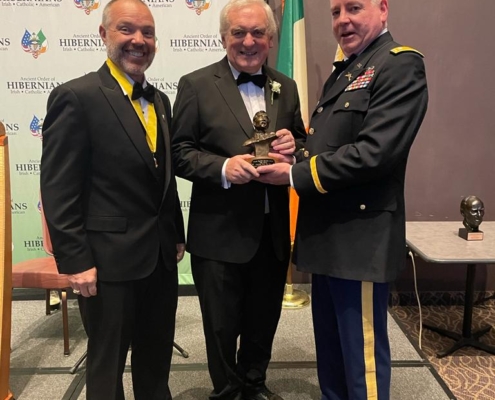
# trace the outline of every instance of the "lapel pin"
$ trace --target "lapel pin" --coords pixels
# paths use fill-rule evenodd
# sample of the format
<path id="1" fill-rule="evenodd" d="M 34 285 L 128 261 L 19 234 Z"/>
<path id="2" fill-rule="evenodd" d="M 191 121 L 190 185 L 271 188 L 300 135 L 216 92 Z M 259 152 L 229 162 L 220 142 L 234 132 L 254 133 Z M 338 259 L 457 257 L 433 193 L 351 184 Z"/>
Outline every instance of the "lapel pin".
<path id="1" fill-rule="evenodd" d="M 350 73 L 348 73 L 344 76 L 348 78 L 348 81 L 351 81 L 352 77 L 352 73 L 348 72 Z"/>
<path id="2" fill-rule="evenodd" d="M 362 64 L 360 63 L 358 63 L 357 66 L 358 68 L 362 68 Z"/>

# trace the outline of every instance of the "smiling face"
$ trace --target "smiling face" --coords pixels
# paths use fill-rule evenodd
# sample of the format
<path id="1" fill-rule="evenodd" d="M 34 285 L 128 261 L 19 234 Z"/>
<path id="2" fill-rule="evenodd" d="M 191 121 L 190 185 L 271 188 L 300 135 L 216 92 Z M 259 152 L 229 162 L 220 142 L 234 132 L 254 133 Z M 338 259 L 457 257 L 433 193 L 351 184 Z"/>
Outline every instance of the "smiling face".
<path id="1" fill-rule="evenodd" d="M 333 24 L 333 32 L 336 39 L 345 55 L 349 57 L 353 54 L 357 55 L 365 49 L 381 32 L 385 28 L 388 15 L 388 0 L 330 0 L 331 9 Z"/>
<path id="2" fill-rule="evenodd" d="M 228 14 L 229 27 L 226 34 L 222 36 L 223 45 L 227 52 L 227 57 L 232 66 L 238 71 L 253 74 L 257 72 L 265 62 L 268 56 L 269 50 L 273 45 L 272 37 L 268 32 L 268 20 L 265 10 L 259 5 L 255 4 L 241 8 L 233 8 Z"/>
<path id="3" fill-rule="evenodd" d="M 151 65 L 155 54 L 155 29 L 154 20 L 147 6 L 138 0 L 119 0 L 114 3 L 110 4 L 103 22 L 99 29 L 100 35 L 107 48 L 107 55 L 122 71 L 126 73 L 134 80 L 142 83 L 146 69 Z"/>

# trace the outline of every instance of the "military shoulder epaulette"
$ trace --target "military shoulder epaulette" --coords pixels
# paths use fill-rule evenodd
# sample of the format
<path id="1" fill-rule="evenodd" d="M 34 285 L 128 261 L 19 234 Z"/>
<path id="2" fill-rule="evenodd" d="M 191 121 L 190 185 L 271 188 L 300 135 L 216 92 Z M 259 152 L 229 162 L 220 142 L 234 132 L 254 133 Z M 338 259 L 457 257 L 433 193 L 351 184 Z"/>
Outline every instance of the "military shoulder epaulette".
<path id="1" fill-rule="evenodd" d="M 419 55 L 424 58 L 424 56 L 422 53 L 415 49 L 411 47 L 407 46 L 398 46 L 400 47 L 396 47 L 390 50 L 391 53 L 395 55 L 405 52 L 413 52 L 418 54 Z"/>

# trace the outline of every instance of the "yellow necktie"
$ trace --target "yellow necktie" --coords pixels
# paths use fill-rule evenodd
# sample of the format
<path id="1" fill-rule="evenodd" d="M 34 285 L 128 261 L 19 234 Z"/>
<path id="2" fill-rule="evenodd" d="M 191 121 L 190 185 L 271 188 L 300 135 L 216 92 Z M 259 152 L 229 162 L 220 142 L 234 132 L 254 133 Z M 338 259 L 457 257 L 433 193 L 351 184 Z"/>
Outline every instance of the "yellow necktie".
<path id="1" fill-rule="evenodd" d="M 156 162 L 155 156 L 157 143 L 157 118 L 154 106 L 154 104 L 148 102 L 148 117 L 146 122 L 144 118 L 140 100 L 138 99 L 133 100 L 131 99 L 133 87 L 124 74 L 109 58 L 106 62 L 110 70 L 111 75 L 116 79 L 126 93 L 130 101 L 146 132 L 146 140 Z"/>

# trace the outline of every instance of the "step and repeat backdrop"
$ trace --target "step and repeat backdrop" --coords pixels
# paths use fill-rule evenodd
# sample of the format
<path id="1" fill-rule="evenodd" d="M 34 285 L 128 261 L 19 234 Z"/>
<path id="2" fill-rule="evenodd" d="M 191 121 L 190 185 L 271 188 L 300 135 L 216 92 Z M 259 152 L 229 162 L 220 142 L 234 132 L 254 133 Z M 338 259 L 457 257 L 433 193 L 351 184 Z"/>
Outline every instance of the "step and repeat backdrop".
<path id="1" fill-rule="evenodd" d="M 98 33 L 103 9 L 109 0 L 0 0 L 0 119 L 5 126 L 9 137 L 12 187 L 13 253 L 13 263 L 46 255 L 43 250 L 39 196 L 39 181 L 43 122 L 46 112 L 46 102 L 50 92 L 57 86 L 69 80 L 98 69 L 106 60 L 106 49 Z M 143 0 L 149 7 L 155 19 L 157 36 L 157 53 L 153 64 L 147 72 L 147 80 L 164 92 L 174 101 L 178 82 L 182 75 L 221 59 L 225 54 L 218 31 L 220 11 L 228 0 Z M 184 217 L 187 225 L 190 199 L 190 183 L 179 179 L 179 191 Z M 189 259 L 186 255 L 179 268 L 181 284 L 192 284 Z"/>

